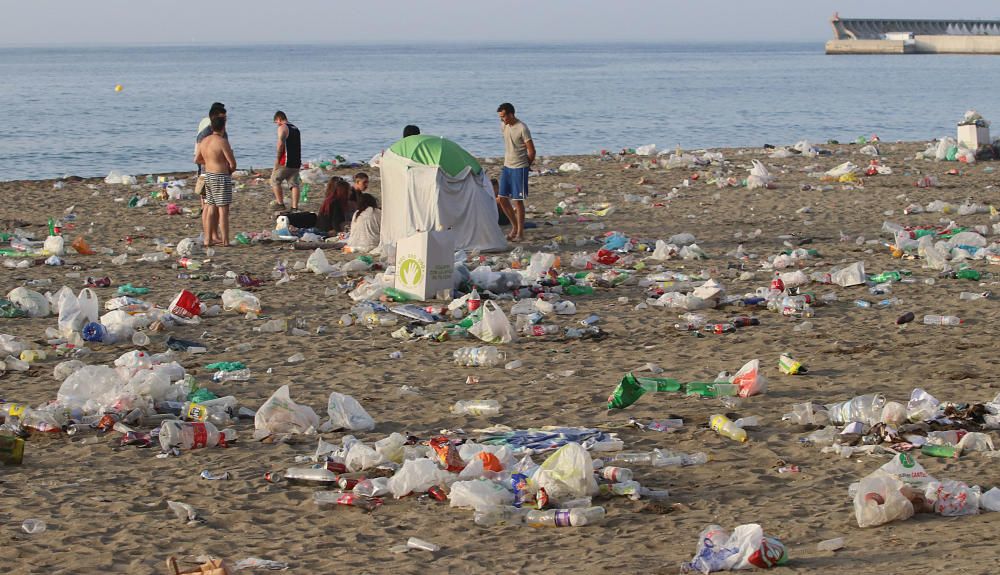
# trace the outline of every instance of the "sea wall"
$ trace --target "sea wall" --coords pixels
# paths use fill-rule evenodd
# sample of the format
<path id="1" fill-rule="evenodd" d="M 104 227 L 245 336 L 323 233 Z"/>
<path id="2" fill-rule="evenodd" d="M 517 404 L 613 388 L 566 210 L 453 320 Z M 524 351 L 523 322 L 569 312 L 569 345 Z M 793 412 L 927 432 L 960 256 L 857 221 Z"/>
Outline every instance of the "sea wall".
<path id="1" fill-rule="evenodd" d="M 933 35 L 918 35 L 910 42 L 899 40 L 831 40 L 826 43 L 826 54 L 833 54 L 1000 54 L 1000 36 Z"/>

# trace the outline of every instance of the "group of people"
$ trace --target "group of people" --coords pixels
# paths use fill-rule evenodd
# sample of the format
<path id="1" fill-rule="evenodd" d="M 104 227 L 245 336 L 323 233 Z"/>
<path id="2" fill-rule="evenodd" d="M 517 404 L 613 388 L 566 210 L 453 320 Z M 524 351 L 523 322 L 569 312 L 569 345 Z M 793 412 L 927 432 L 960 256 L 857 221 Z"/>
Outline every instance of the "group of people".
<path id="1" fill-rule="evenodd" d="M 270 181 L 274 198 L 269 207 L 273 210 L 286 213 L 297 227 L 314 229 L 327 234 L 350 230 L 347 247 L 366 252 L 378 245 L 381 214 L 376 198 L 367 191 L 369 181 L 368 174 L 361 172 L 355 175 L 353 185 L 338 177 L 331 178 L 327 185 L 323 203 L 318 213 L 299 213 L 302 157 L 301 152 L 301 133 L 280 109 L 272 116 L 277 128 L 276 158 Z M 194 160 L 198 167 L 197 193 L 201 196 L 204 246 L 230 246 L 229 207 L 233 200 L 232 174 L 237 168 L 235 156 L 229 142 L 226 128 L 227 114 L 224 104 L 215 102 L 199 125 L 196 139 Z M 528 174 L 537 154 L 528 127 L 516 117 L 514 105 L 504 102 L 497 109 L 505 148 L 504 162 L 499 181 L 493 180 L 501 224 L 506 220 L 512 227 L 506 238 L 514 242 L 524 240 L 524 204 L 528 195 Z M 409 125 L 403 129 L 403 138 L 420 134 L 419 126 Z M 285 206 L 283 184 L 288 184 L 290 206 Z"/>

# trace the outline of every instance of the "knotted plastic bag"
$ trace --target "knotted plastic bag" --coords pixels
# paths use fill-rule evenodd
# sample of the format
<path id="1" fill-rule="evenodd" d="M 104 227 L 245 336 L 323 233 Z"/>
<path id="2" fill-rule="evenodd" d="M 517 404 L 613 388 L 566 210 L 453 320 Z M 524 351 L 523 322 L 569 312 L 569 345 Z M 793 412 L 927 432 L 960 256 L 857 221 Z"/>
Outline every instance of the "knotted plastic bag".
<path id="1" fill-rule="evenodd" d="M 510 343 L 513 339 L 514 335 L 512 325 L 504 312 L 492 301 L 488 301 L 483 304 L 483 312 L 482 319 L 469 329 L 469 333 L 485 342 L 492 343 Z"/>
<path id="2" fill-rule="evenodd" d="M 288 385 L 283 385 L 262 405 L 255 415 L 255 430 L 265 430 L 271 433 L 284 433 L 301 434 L 319 427 L 319 418 L 311 407 L 297 404 L 290 398 Z"/>

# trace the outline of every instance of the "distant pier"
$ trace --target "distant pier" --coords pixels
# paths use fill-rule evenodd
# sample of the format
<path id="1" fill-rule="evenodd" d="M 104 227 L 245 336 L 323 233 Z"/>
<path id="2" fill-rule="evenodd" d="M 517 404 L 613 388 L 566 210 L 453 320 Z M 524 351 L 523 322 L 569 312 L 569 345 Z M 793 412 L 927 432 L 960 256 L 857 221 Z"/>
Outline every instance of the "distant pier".
<path id="1" fill-rule="evenodd" d="M 930 20 L 908 19 L 867 19 L 841 18 L 836 13 L 831 20 L 835 38 L 826 43 L 826 54 L 1000 54 L 1000 21 L 984 20 Z"/>

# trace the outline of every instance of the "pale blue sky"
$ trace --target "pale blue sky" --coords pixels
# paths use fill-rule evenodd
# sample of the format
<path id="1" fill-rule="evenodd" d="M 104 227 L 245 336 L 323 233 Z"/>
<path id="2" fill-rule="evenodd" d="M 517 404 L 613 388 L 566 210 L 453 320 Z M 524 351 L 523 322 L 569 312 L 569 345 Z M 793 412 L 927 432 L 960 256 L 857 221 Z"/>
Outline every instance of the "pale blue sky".
<path id="1" fill-rule="evenodd" d="M 298 42 L 363 43 L 467 42 L 577 42 L 800 41 L 825 41 L 833 36 L 828 20 L 836 9 L 843 17 L 882 18 L 1000 19 L 1000 4 L 995 0 L 970 0 L 946 2 L 939 0 L 724 0 L 378 0 L 345 2 L 333 0 L 0 0 L 0 9 L 5 16 L 0 45 L 133 44 L 294 43 Z"/>

